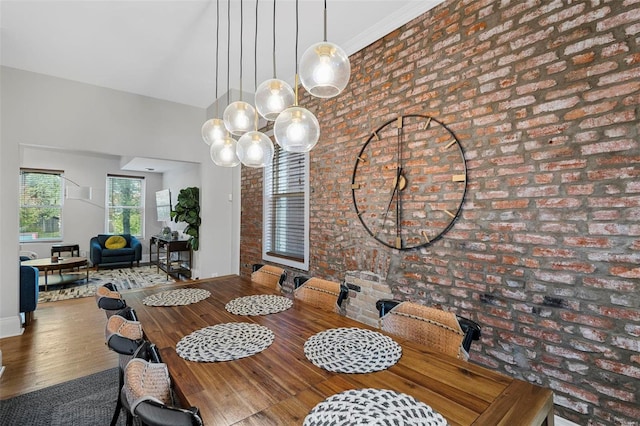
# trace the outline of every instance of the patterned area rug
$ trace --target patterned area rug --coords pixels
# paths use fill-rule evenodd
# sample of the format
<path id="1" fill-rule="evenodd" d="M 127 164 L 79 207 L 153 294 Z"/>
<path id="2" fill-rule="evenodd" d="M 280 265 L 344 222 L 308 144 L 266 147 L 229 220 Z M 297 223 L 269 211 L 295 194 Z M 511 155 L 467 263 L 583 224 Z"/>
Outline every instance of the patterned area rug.
<path id="1" fill-rule="evenodd" d="M 171 277 L 167 280 L 167 275 L 161 271 L 157 274 L 156 267 L 144 266 L 130 268 L 95 270 L 89 271 L 89 282 L 87 283 L 85 278 L 86 276 L 84 271 L 77 275 L 81 278 L 77 281 L 58 285 L 49 284 L 48 291 L 44 292 L 44 287 L 41 286 L 39 294 L 39 303 L 70 299 L 74 298 L 91 297 L 95 295 L 96 288 L 106 283 L 114 283 L 117 287 L 119 291 L 130 289 L 135 289 L 148 287 L 175 282 Z M 44 284 L 44 280 L 41 276 L 40 284 Z"/>

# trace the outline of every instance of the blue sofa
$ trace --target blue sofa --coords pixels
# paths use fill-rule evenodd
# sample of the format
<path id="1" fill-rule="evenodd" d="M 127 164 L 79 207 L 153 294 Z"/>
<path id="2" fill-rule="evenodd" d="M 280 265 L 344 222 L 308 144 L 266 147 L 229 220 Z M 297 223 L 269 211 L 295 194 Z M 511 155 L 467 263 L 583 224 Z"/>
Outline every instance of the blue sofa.
<path id="1" fill-rule="evenodd" d="M 24 313 L 25 321 L 25 325 L 30 325 L 33 318 L 33 313 L 36 309 L 39 295 L 39 271 L 37 268 L 30 266 L 20 265 L 20 299 L 19 303 L 20 309 L 20 313 Z"/>
<path id="2" fill-rule="evenodd" d="M 139 240 L 135 237 L 129 234 L 115 234 L 123 237 L 126 241 L 126 247 L 115 249 L 109 249 L 105 247 L 106 240 L 113 234 L 100 234 L 90 239 L 90 259 L 93 265 L 98 270 L 100 266 L 124 263 L 129 263 L 132 268 L 133 262 L 137 262 L 138 267 L 142 256 L 142 246 Z"/>

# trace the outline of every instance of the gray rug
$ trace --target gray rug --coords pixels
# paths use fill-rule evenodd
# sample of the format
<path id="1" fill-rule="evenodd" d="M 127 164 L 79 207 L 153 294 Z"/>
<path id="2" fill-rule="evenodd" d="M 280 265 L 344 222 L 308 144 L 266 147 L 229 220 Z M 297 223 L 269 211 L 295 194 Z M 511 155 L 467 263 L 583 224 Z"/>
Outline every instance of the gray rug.
<path id="1" fill-rule="evenodd" d="M 45 425 L 68 426 L 101 426 L 108 425 L 115 409 L 118 392 L 118 369 L 115 368 L 60 384 L 5 400 L 0 401 L 0 426 L 41 426 Z M 126 425 L 124 411 L 120 415 L 118 425 Z"/>
<path id="2" fill-rule="evenodd" d="M 48 285 L 48 291 L 44 292 L 44 287 L 40 288 L 38 303 L 48 302 L 75 298 L 90 297 L 95 295 L 96 288 L 106 283 L 112 283 L 116 285 L 119 291 L 133 289 L 149 287 L 161 284 L 165 284 L 175 282 L 171 277 L 167 280 L 167 274 L 162 272 L 156 273 L 156 267 L 144 266 L 138 267 L 114 269 L 102 269 L 98 271 L 92 270 L 89 273 L 89 283 L 86 282 L 86 273 L 82 272 L 78 274 L 79 279 L 78 281 L 57 285 Z M 41 278 L 41 284 L 43 284 L 43 278 Z"/>

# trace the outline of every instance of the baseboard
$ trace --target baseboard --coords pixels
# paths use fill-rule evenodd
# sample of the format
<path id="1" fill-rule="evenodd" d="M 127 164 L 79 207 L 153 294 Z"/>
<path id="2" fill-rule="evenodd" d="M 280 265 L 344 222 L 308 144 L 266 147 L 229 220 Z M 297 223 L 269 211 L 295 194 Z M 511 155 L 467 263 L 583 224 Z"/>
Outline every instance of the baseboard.
<path id="1" fill-rule="evenodd" d="M 581 426 L 564 418 L 563 418 L 556 415 L 554 415 L 554 418 L 555 426 Z"/>
<path id="2" fill-rule="evenodd" d="M 22 335 L 24 331 L 19 313 L 18 315 L 9 317 L 0 318 L 0 338 L 10 337 L 15 336 Z"/>

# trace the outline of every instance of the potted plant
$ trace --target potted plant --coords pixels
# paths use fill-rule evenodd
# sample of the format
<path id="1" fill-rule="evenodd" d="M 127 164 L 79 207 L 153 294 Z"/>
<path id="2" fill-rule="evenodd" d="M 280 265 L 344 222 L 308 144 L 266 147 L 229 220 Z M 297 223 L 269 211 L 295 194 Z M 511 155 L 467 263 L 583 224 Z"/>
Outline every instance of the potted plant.
<path id="1" fill-rule="evenodd" d="M 180 190 L 175 207 L 171 212 L 171 217 L 174 222 L 186 222 L 187 225 L 183 231 L 185 234 L 189 235 L 189 239 L 188 243 L 193 250 L 197 252 L 199 245 L 199 227 L 201 223 L 199 200 L 199 187 L 189 187 Z"/>

